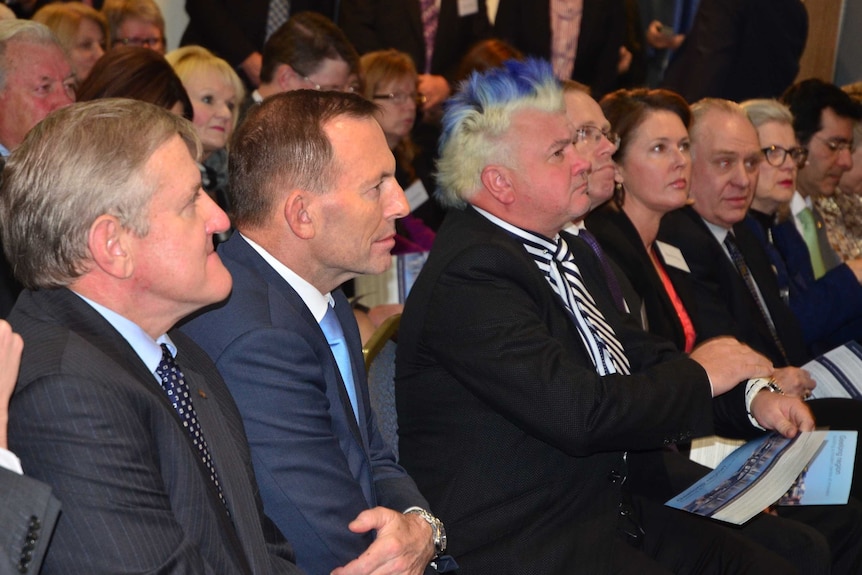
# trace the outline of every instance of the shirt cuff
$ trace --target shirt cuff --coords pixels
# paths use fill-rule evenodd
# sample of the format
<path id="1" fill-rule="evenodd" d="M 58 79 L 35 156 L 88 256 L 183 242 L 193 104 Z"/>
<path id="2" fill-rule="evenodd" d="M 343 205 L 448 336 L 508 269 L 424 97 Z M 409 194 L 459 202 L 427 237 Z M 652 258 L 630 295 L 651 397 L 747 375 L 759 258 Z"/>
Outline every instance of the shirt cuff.
<path id="1" fill-rule="evenodd" d="M 18 473 L 19 475 L 23 475 L 23 470 L 19 458 L 12 452 L 6 449 L 0 448 L 0 466 L 11 471 Z"/>
<path id="2" fill-rule="evenodd" d="M 755 396 L 764 389 L 774 393 L 783 393 L 780 387 L 776 384 L 774 380 L 770 378 L 753 378 L 746 381 L 745 400 L 745 405 L 747 414 L 752 425 L 758 429 L 765 430 L 757 421 L 751 413 L 751 405 Z"/>

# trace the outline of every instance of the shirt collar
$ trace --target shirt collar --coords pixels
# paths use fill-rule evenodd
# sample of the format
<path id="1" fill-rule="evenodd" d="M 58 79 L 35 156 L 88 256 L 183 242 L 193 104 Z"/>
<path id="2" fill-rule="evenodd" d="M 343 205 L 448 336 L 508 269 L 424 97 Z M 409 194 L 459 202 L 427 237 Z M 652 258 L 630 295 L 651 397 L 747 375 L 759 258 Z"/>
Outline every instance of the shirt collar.
<path id="1" fill-rule="evenodd" d="M 162 343 L 167 345 L 172 355 L 176 356 L 177 348 L 168 335 L 164 334 L 154 340 L 139 326 L 127 318 L 104 306 L 76 292 L 73 292 L 89 305 L 116 329 L 129 344 L 146 366 L 149 371 L 154 374 L 162 358 Z"/>
<path id="2" fill-rule="evenodd" d="M 813 205 L 810 197 L 803 197 L 801 193 L 797 189 L 793 195 L 790 202 L 790 209 L 794 216 L 798 215 L 802 211 L 806 208 L 810 209 Z"/>
<path id="3" fill-rule="evenodd" d="M 260 245 L 240 233 L 242 238 L 294 289 L 311 312 L 318 324 L 322 320 L 329 306 L 334 306 L 334 300 L 330 293 L 322 294 L 311 284 L 281 262 Z"/>

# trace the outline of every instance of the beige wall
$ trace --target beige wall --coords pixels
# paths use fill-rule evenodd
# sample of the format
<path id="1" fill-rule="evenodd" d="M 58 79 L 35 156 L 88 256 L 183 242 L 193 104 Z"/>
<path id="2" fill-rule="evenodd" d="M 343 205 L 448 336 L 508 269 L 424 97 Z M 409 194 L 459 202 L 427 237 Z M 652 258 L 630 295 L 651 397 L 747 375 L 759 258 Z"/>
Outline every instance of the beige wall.
<path id="1" fill-rule="evenodd" d="M 804 0 L 809 16 L 809 32 L 805 50 L 800 63 L 799 80 L 814 77 L 827 81 L 833 81 L 843 5 L 845 0 Z"/>

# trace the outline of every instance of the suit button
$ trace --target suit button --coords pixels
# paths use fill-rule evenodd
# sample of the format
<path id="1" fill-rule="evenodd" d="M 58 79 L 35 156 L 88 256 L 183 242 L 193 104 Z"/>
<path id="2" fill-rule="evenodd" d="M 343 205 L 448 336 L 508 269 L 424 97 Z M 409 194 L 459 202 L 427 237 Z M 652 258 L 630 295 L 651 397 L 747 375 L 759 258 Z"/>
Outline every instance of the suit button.
<path id="1" fill-rule="evenodd" d="M 31 516 L 29 525 L 30 529 L 34 530 L 38 530 L 41 528 L 41 524 L 39 520 L 36 516 Z"/>
<path id="2" fill-rule="evenodd" d="M 614 470 L 609 473 L 608 477 L 608 481 L 612 483 L 612 484 L 616 484 L 620 483 L 622 479 L 622 476 L 618 471 Z"/>

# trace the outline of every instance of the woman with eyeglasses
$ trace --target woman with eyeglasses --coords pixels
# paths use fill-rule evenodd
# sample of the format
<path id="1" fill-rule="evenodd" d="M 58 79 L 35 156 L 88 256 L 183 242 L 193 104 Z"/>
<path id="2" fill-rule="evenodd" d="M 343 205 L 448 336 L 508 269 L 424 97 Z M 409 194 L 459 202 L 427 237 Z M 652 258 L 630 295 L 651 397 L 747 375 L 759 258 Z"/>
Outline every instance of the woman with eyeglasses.
<path id="1" fill-rule="evenodd" d="M 613 155 L 622 184 L 618 184 L 613 197 L 605 206 L 592 211 L 586 220 L 586 226 L 597 238 L 609 257 L 619 265 L 642 299 L 643 309 L 631 311 L 639 316 L 645 328 L 671 339 L 679 348 L 689 352 L 694 346 L 696 335 L 691 319 L 667 276 L 666 266 L 673 264 L 672 256 L 662 244 L 656 242 L 659 224 L 665 214 L 684 205 L 688 199 L 691 169 L 688 129 L 691 119 L 690 107 L 678 94 L 664 90 L 617 90 L 600 101 L 604 114 L 619 138 L 619 148 Z"/>
<path id="2" fill-rule="evenodd" d="M 380 106 L 376 116 L 396 160 L 395 177 L 407 194 L 412 214 L 397 223 L 399 234 L 393 253 L 397 254 L 413 251 L 428 251 L 434 238 L 434 233 L 424 220 L 430 217 L 433 222 L 442 218 L 442 213 L 418 176 L 414 161 L 417 155 L 417 150 L 411 139 L 410 134 L 416 119 L 417 108 L 423 97 L 417 90 L 418 76 L 412 59 L 408 54 L 392 49 L 366 53 L 360 59 L 360 75 L 363 87 L 363 95 Z"/>
<path id="3" fill-rule="evenodd" d="M 741 105 L 756 128 L 765 159 L 760 166 L 753 201 L 745 222 L 755 233 L 766 250 L 776 274 L 782 297 L 798 319 L 807 345 L 816 353 L 824 352 L 851 339 L 862 338 L 862 298 L 853 294 L 862 294 L 862 260 L 851 260 L 826 272 L 821 278 L 816 279 L 802 236 L 792 233 L 774 233 L 785 242 L 797 242 L 797 246 L 776 245 L 773 241 L 773 232 L 783 226 L 795 227 L 789 209 L 789 203 L 796 188 L 797 171 L 806 164 L 807 150 L 798 145 L 792 124 L 793 118 L 789 109 L 775 100 L 757 99 L 746 101 Z M 792 257 L 799 253 L 806 257 Z"/>

